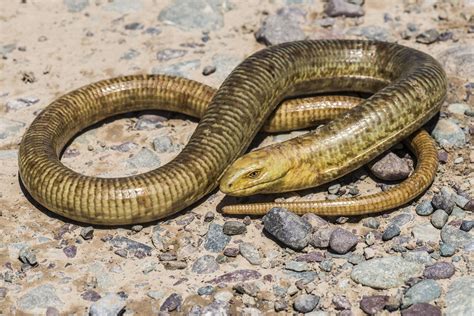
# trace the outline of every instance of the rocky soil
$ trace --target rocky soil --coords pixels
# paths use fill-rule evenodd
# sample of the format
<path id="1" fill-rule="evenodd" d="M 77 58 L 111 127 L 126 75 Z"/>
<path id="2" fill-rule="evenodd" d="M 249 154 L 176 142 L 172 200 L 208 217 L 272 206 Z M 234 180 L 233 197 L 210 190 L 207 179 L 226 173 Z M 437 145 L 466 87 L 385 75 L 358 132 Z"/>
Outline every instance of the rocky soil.
<path id="1" fill-rule="evenodd" d="M 16 0 L 3 3 L 0 15 L 0 315 L 117 315 L 178 314 L 182 315 L 271 314 L 344 315 L 380 314 L 425 315 L 466 315 L 473 311 L 474 283 L 473 271 L 474 149 L 474 2 L 470 0 L 406 0 L 400 1 L 352 0 L 274 0 L 270 1 L 204 0 L 67 0 L 58 1 Z M 18 179 L 17 150 L 22 135 L 35 116 L 53 100 L 68 91 L 95 81 L 121 75 L 144 73 L 165 73 L 183 76 L 217 87 L 237 64 L 252 53 L 267 46 L 294 39 L 360 38 L 390 41 L 416 48 L 435 56 L 444 66 L 449 78 L 449 94 L 438 118 L 432 122 L 432 135 L 436 139 L 441 163 L 435 182 L 423 196 L 405 207 L 376 216 L 348 218 L 323 218 L 313 215 L 298 216 L 283 209 L 275 209 L 262 218 L 226 217 L 217 212 L 224 195 L 217 191 L 194 206 L 169 219 L 144 225 L 114 228 L 94 227 L 60 218 L 36 205 L 28 198 Z M 166 164 L 183 148 L 197 123 L 194 119 L 175 114 L 151 112 L 125 115 L 107 121 L 77 136 L 65 151 L 61 161 L 69 167 L 84 174 L 108 177 L 136 174 Z M 396 182 L 378 179 L 403 179 L 411 172 L 414 161 L 401 145 L 375 164 L 320 188 L 272 197 L 287 200 L 314 199 L 334 199 L 385 190 Z M 302 132 L 266 136 L 261 145 L 284 140 Z M 257 201 L 260 196 L 236 201 Z"/>

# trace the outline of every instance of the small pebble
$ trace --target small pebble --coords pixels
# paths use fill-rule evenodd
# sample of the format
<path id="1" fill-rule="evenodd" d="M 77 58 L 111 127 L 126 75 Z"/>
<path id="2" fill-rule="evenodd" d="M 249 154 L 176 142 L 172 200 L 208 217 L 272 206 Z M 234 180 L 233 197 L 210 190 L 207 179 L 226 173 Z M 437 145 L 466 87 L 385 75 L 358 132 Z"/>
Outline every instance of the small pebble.
<path id="1" fill-rule="evenodd" d="M 425 216 L 431 215 L 433 213 L 434 209 L 430 201 L 424 201 L 422 202 L 416 206 L 415 210 L 418 215 Z"/>
<path id="2" fill-rule="evenodd" d="M 455 252 L 455 248 L 451 245 L 444 243 L 442 243 L 440 247 L 440 252 L 441 256 L 446 257 L 451 257 Z"/>
<path id="3" fill-rule="evenodd" d="M 454 275 L 455 271 L 454 265 L 452 263 L 448 262 L 438 262 L 424 269 L 423 276 L 428 279 L 445 279 L 449 278 Z"/>
<path id="4" fill-rule="evenodd" d="M 345 296 L 341 295 L 337 295 L 333 297 L 332 301 L 335 306 L 335 309 L 338 310 L 350 310 L 351 308 L 351 304 L 350 302 Z"/>
<path id="5" fill-rule="evenodd" d="M 352 233 L 348 231 L 341 228 L 336 228 L 332 233 L 329 240 L 329 248 L 335 252 L 339 254 L 344 254 L 350 251 L 358 242 L 358 237 Z"/>
<path id="6" fill-rule="evenodd" d="M 363 220 L 363 226 L 374 229 L 378 229 L 380 225 L 380 223 L 376 218 L 372 217 L 368 217 Z"/>
<path id="7" fill-rule="evenodd" d="M 137 233 L 141 231 L 143 228 L 143 226 L 141 225 L 133 225 L 131 228 L 132 231 Z"/>
<path id="8" fill-rule="evenodd" d="M 389 297 L 384 295 L 377 295 L 373 296 L 363 296 L 359 304 L 361 310 L 370 315 L 373 315 L 383 310 L 384 308 L 387 304 L 389 300 Z"/>
<path id="9" fill-rule="evenodd" d="M 417 303 L 408 308 L 401 311 L 401 315 L 404 316 L 422 316 L 420 315 L 427 316 L 441 316 L 442 314 L 439 308 L 439 307 L 426 303 Z"/>
<path id="10" fill-rule="evenodd" d="M 239 250 L 238 248 L 234 248 L 230 247 L 225 249 L 224 250 L 223 254 L 226 256 L 231 257 L 235 257 L 239 254 Z"/>
<path id="11" fill-rule="evenodd" d="M 262 259 L 260 253 L 256 247 L 252 244 L 251 243 L 243 242 L 244 243 L 240 243 L 239 248 L 240 254 L 245 258 L 252 264 L 255 265 L 259 265 L 262 263 Z"/>
<path id="12" fill-rule="evenodd" d="M 206 222 L 210 222 L 214 220 L 215 216 L 214 212 L 209 211 L 209 212 L 206 213 L 204 217 L 204 221 Z"/>
<path id="13" fill-rule="evenodd" d="M 31 266 L 34 266 L 38 264 L 35 252 L 30 248 L 30 247 L 26 246 L 22 248 L 19 253 L 19 257 L 20 261 Z"/>
<path id="14" fill-rule="evenodd" d="M 160 311 L 165 312 L 171 312 L 177 310 L 180 308 L 183 301 L 183 299 L 181 295 L 176 293 L 173 293 L 164 301 L 160 308 Z"/>
<path id="15" fill-rule="evenodd" d="M 204 67 L 203 71 L 202 72 L 203 75 L 206 76 L 210 75 L 216 71 L 216 67 L 214 66 L 209 65 L 209 66 Z"/>
<path id="16" fill-rule="evenodd" d="M 192 266 L 192 270 L 194 273 L 201 274 L 207 274 L 212 273 L 218 270 L 219 269 L 219 265 L 214 257 L 210 255 L 204 255 L 197 259 Z"/>
<path id="17" fill-rule="evenodd" d="M 455 197 L 450 189 L 446 187 L 442 187 L 444 188 L 441 188 L 440 192 L 433 196 L 431 203 L 436 210 L 440 209 L 444 210 L 447 214 L 451 213 L 455 205 Z"/>
<path id="18" fill-rule="evenodd" d="M 400 235 L 400 229 L 398 225 L 397 225 L 392 224 L 387 227 L 382 236 L 382 240 L 385 241 L 386 241 L 390 240 L 396 236 Z"/>
<path id="19" fill-rule="evenodd" d="M 467 220 L 463 220 L 461 225 L 460 228 L 462 230 L 466 232 L 469 232 L 474 226 L 474 221 Z"/>
<path id="20" fill-rule="evenodd" d="M 223 230 L 224 234 L 232 236 L 233 235 L 238 235 L 246 233 L 247 230 L 246 225 L 238 221 L 226 221 L 223 226 Z"/>
<path id="21" fill-rule="evenodd" d="M 295 310 L 299 312 L 306 313 L 308 313 L 315 309 L 319 302 L 320 298 L 320 297 L 317 296 L 312 294 L 302 294 L 296 297 L 293 305 Z"/>
<path id="22" fill-rule="evenodd" d="M 89 240 L 93 238 L 94 232 L 94 228 L 91 226 L 87 226 L 89 227 L 84 227 L 81 229 L 80 236 L 85 240 Z"/>
<path id="23" fill-rule="evenodd" d="M 433 226 L 439 229 L 441 229 L 446 223 L 449 217 L 449 216 L 444 210 L 440 209 L 438 209 L 432 214 L 431 218 L 431 222 Z"/>
<path id="24" fill-rule="evenodd" d="M 437 41 L 439 37 L 439 32 L 435 29 L 430 29 L 416 36 L 416 41 L 423 44 L 431 44 Z"/>
<path id="25" fill-rule="evenodd" d="M 210 285 L 206 285 L 208 286 L 200 287 L 197 291 L 198 295 L 202 296 L 207 295 L 211 295 L 214 291 L 214 287 Z"/>

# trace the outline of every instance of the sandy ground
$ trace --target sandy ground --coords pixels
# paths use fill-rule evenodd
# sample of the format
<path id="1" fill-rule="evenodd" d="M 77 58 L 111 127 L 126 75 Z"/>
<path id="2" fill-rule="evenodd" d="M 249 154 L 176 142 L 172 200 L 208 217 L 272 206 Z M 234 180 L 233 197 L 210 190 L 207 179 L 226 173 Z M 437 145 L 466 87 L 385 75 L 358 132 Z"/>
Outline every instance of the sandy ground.
<path id="1" fill-rule="evenodd" d="M 0 315 L 44 314 L 50 305 L 49 313 L 85 315 L 95 299 L 83 294 L 90 290 L 101 296 L 109 292 L 126 294 L 126 315 L 157 314 L 165 299 L 172 293 L 179 293 L 184 301 L 177 313 L 186 314 L 193 305 L 205 306 L 213 302 L 213 296 L 199 296 L 196 291 L 214 277 L 239 269 L 251 269 L 273 277 L 273 281 L 263 281 L 264 289 L 259 296 L 233 294 L 231 313 L 258 313 L 274 313 L 274 284 L 288 287 L 296 281 L 287 275 L 282 263 L 294 257 L 294 252 L 282 247 L 263 233 L 261 219 L 252 219 L 246 234 L 232 237 L 229 246 L 237 247 L 243 241 L 255 244 L 269 261 L 272 252 L 276 253 L 275 264 L 252 265 L 241 255 L 221 262 L 218 270 L 208 274 L 196 274 L 190 269 L 194 261 L 204 254 L 217 255 L 202 248 L 209 223 L 203 221 L 206 213 L 215 212 L 214 224 L 230 220 L 215 211 L 224 194 L 217 191 L 195 206 L 160 224 L 170 235 L 167 246 L 153 246 L 151 239 L 156 223 L 146 224 L 139 233 L 127 228 L 95 228 L 93 240 L 83 240 L 79 235 L 84 224 L 70 222 L 36 206 L 26 198 L 18 179 L 17 150 L 22 135 L 35 116 L 58 96 L 83 85 L 115 76 L 163 72 L 174 73 L 217 87 L 236 64 L 264 46 L 255 40 L 255 33 L 267 17 L 283 7 L 296 7 L 306 14 L 299 24 L 307 38 L 365 38 L 364 27 L 377 25 L 384 30 L 380 36 L 424 51 L 440 59 L 445 66 L 450 81 L 449 94 L 441 115 L 455 118 L 464 129 L 467 143 L 459 148 L 445 148 L 449 155 L 448 163 L 441 166 L 435 183 L 419 201 L 428 200 L 443 186 L 457 186 L 472 197 L 474 193 L 473 177 L 472 116 L 446 114 L 449 103 L 473 104 L 469 84 L 474 79 L 472 54 L 464 59 L 458 56 L 457 48 L 466 46 L 465 56 L 473 46 L 473 34 L 468 32 L 474 6 L 473 1 L 365 1 L 365 16 L 357 18 L 336 17 L 333 27 L 321 27 L 325 2 L 318 1 L 208 1 L 225 4 L 208 14 L 216 16 L 217 27 L 185 27 L 158 19 L 159 13 L 175 4 L 171 1 L 90 0 L 79 12 L 72 12 L 66 1 L 2 1 L 0 17 L 0 111 L 0 167 L 0 285 L 6 293 L 0 300 Z M 88 175 L 107 176 L 124 176 L 149 170 L 172 159 L 186 143 L 197 123 L 196 119 L 163 113 L 146 118 L 140 113 L 118 117 L 91 129 L 75 138 L 66 151 L 62 161 L 72 169 Z M 378 290 L 355 283 L 349 276 L 351 268 L 346 266 L 347 257 L 333 257 L 338 268 L 315 283 L 314 293 L 322 298 L 316 310 L 337 313 L 332 301 L 334 295 L 345 295 L 352 304 L 351 311 L 354 315 L 363 314 L 358 304 L 363 295 L 395 295 L 407 287 Z M 453 278 L 438 281 L 442 289 L 442 295 L 430 303 L 442 309 L 446 309 L 446 291 L 453 280 L 471 274 L 472 254 L 460 249 L 455 255 L 463 259 L 455 262 L 456 273 Z M 115 236 L 124 236 L 152 247 L 149 255 L 143 258 L 118 256 L 108 239 Z M 412 228 L 421 224 L 429 225 L 430 218 L 416 215 L 414 205 L 375 217 L 380 223 L 379 233 L 400 212 L 414 215 L 402 229 L 402 236 L 411 237 Z M 57 300 L 24 304 L 19 303 L 31 291 L 43 285 L 52 286 Z M 427 45 L 416 41 L 416 35 L 430 28 L 452 33 L 450 39 Z M 178 260 L 186 263 L 185 269 L 169 270 L 157 256 L 170 250 L 178 255 Z M 38 265 L 26 268 L 18 258 L 20 249 L 28 245 L 36 254 Z M 363 237 L 369 230 L 358 218 L 338 225 Z M 361 193 L 380 191 L 373 177 L 355 181 Z M 152 141 L 163 136 L 170 136 L 172 145 L 162 153 L 156 151 Z M 182 56 L 159 61 L 156 53 L 166 49 L 183 50 Z M 393 255 L 390 242 L 379 242 L 375 248 L 378 257 Z M 323 198 L 328 194 L 325 187 L 309 191 L 310 197 Z M 298 133 L 264 139 L 263 145 L 291 137 Z M 413 22 L 416 26 L 409 39 L 400 34 Z M 204 67 L 216 65 L 217 71 L 207 77 L 202 74 Z M 344 185 L 351 183 L 364 169 L 339 181 Z M 32 100 L 15 107 L 11 102 L 23 98 Z M 353 253 L 362 254 L 364 243 L 360 241 Z M 127 142 L 134 143 L 121 151 L 115 148 Z M 286 312 L 291 313 L 292 296 L 286 296 L 289 306 Z M 472 219 L 472 213 L 463 210 L 465 219 Z M 75 248 L 77 252 L 68 258 L 67 250 Z M 232 290 L 232 284 L 225 284 L 223 290 Z M 322 272 L 315 263 L 310 270 Z M 133 160 L 138 155 L 146 155 L 141 161 Z M 134 30 L 130 23 L 141 23 Z M 463 156 L 463 163 L 453 162 Z M 436 242 L 433 250 L 440 252 Z M 453 256 L 443 260 L 452 262 Z"/>

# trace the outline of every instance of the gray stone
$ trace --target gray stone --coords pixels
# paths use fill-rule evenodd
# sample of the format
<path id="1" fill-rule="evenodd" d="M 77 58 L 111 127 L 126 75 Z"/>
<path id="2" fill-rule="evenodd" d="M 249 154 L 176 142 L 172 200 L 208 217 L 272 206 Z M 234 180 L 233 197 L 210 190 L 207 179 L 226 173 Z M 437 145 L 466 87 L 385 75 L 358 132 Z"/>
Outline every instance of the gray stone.
<path id="1" fill-rule="evenodd" d="M 465 209 L 466 205 L 469 203 L 469 199 L 461 195 L 455 194 L 455 201 L 456 205 L 463 209 Z"/>
<path id="2" fill-rule="evenodd" d="M 136 256 L 142 254 L 149 256 L 151 255 L 152 247 L 149 246 L 145 244 L 135 241 L 123 236 L 115 236 L 109 241 L 114 247 L 122 249 L 127 251 L 128 253 Z"/>
<path id="3" fill-rule="evenodd" d="M 423 276 L 428 279 L 446 279 L 451 277 L 455 273 L 455 269 L 453 264 L 449 262 L 438 262 L 424 269 Z"/>
<path id="4" fill-rule="evenodd" d="M 14 43 L 10 43 L 12 44 L 8 44 L 1 46 L 0 47 L 0 55 L 5 56 L 10 53 L 14 51 L 16 48 L 16 44 Z"/>
<path id="5" fill-rule="evenodd" d="M 212 56 L 212 63 L 215 68 L 216 68 L 216 72 L 215 76 L 221 81 L 223 81 L 240 62 L 243 61 L 239 57 L 231 55 L 219 53 L 218 53 Z"/>
<path id="6" fill-rule="evenodd" d="M 437 41 L 440 35 L 438 31 L 435 29 L 430 29 L 423 32 L 416 36 L 416 41 L 419 43 L 427 44 L 431 44 Z"/>
<path id="7" fill-rule="evenodd" d="M 160 153 L 164 153 L 169 151 L 173 149 L 173 142 L 170 136 L 164 135 L 153 139 L 153 147 L 156 152 Z"/>
<path id="8" fill-rule="evenodd" d="M 449 105 L 448 104 L 447 111 L 453 114 L 463 115 L 467 112 L 465 111 L 469 111 L 471 108 L 468 104 L 462 103 L 453 103 Z"/>
<path id="9" fill-rule="evenodd" d="M 422 316 L 420 315 L 427 316 L 441 316 L 441 310 L 436 306 L 426 303 L 417 303 L 406 309 L 401 311 L 401 315 L 404 316 Z"/>
<path id="10" fill-rule="evenodd" d="M 10 100 L 6 102 L 6 107 L 8 111 L 14 111 L 22 109 L 30 106 L 32 104 L 24 101 L 20 99 L 13 99 L 15 100 Z"/>
<path id="11" fill-rule="evenodd" d="M 204 255 L 197 259 L 194 263 L 192 267 L 192 271 L 198 274 L 207 274 L 212 273 L 218 270 L 219 269 L 219 265 L 214 257 L 209 255 Z"/>
<path id="12" fill-rule="evenodd" d="M 412 233 L 415 239 L 425 242 L 435 242 L 437 243 L 440 237 L 440 233 L 439 230 L 438 230 L 428 223 L 424 224 L 420 224 L 413 227 Z"/>
<path id="13" fill-rule="evenodd" d="M 382 240 L 385 241 L 386 241 L 390 240 L 396 236 L 400 235 L 400 229 L 398 225 L 390 224 L 385 230 L 382 236 Z"/>
<path id="14" fill-rule="evenodd" d="M 34 266 L 38 264 L 35 252 L 29 247 L 27 246 L 21 249 L 19 253 L 19 258 L 21 261 L 22 262 L 31 266 Z"/>
<path id="15" fill-rule="evenodd" d="M 177 310 L 180 308 L 183 301 L 183 299 L 181 295 L 176 293 L 173 293 L 164 301 L 160 308 L 160 311 L 167 312 L 171 312 Z"/>
<path id="16" fill-rule="evenodd" d="M 414 217 L 413 214 L 409 213 L 401 213 L 397 215 L 390 221 L 390 225 L 396 225 L 399 227 L 401 227 L 412 221 Z"/>
<path id="17" fill-rule="evenodd" d="M 147 292 L 147 296 L 153 299 L 158 300 L 162 299 L 165 295 L 165 293 L 161 291 L 154 291 L 152 290 Z"/>
<path id="18" fill-rule="evenodd" d="M 142 148 L 141 150 L 132 157 L 128 159 L 127 158 L 126 164 L 128 168 L 133 168 L 137 169 L 142 168 L 154 169 L 159 167 L 161 163 L 159 158 L 154 152 L 147 148 Z"/>
<path id="19" fill-rule="evenodd" d="M 140 30 L 144 28 L 144 25 L 142 23 L 138 22 L 131 22 L 133 23 L 129 23 L 124 26 L 125 29 L 128 30 Z"/>
<path id="20" fill-rule="evenodd" d="M 18 134 L 25 125 L 26 124 L 21 122 L 5 119 L 7 118 L 0 117 L 0 140 L 9 138 L 10 137 Z"/>
<path id="21" fill-rule="evenodd" d="M 447 221 L 449 216 L 444 210 L 440 209 L 437 209 L 433 214 L 431 218 L 431 222 L 433 226 L 439 229 L 440 229 L 445 225 Z"/>
<path id="22" fill-rule="evenodd" d="M 444 243 L 443 242 L 440 246 L 440 255 L 444 257 L 451 257 L 455 252 L 455 248 L 451 245 Z"/>
<path id="23" fill-rule="evenodd" d="M 56 290 L 53 285 L 49 284 L 45 284 L 32 289 L 28 293 L 20 297 L 17 302 L 17 306 L 22 310 L 31 310 L 37 308 L 46 308 L 49 306 L 58 307 L 62 307 L 63 303 L 57 295 Z"/>
<path id="24" fill-rule="evenodd" d="M 382 27 L 375 25 L 368 25 L 370 26 L 361 27 L 357 27 L 351 28 L 345 33 L 348 35 L 362 36 L 370 40 L 389 41 L 391 41 L 393 38 L 390 34 L 388 30 Z"/>
<path id="25" fill-rule="evenodd" d="M 346 0 L 329 0 L 326 6 L 325 11 L 326 14 L 331 17 L 345 16 L 348 17 L 359 17 L 364 15 L 364 11 L 361 5 L 353 4 Z"/>
<path id="26" fill-rule="evenodd" d="M 140 52 L 134 49 L 130 49 L 124 53 L 120 58 L 120 59 L 125 60 L 130 60 L 135 58 L 139 56 L 140 54 Z"/>
<path id="27" fill-rule="evenodd" d="M 76 13 L 81 11 L 85 9 L 89 4 L 89 0 L 63 0 L 63 2 L 66 6 L 69 12 Z"/>
<path id="28" fill-rule="evenodd" d="M 451 245 L 456 248 L 461 248 L 473 242 L 474 242 L 474 239 L 470 233 L 461 230 L 448 224 L 449 225 L 445 225 L 441 231 L 441 239 L 446 243 Z"/>
<path id="29" fill-rule="evenodd" d="M 453 74 L 461 78 L 474 78 L 474 44 L 459 44 L 455 43 L 452 47 L 448 48 L 438 55 L 438 59 L 442 64 L 448 73 Z"/>
<path id="30" fill-rule="evenodd" d="M 474 309 L 474 303 L 473 299 L 474 295 L 474 276 L 464 276 L 466 277 L 459 278 L 455 280 L 449 285 L 448 290 L 446 296 L 446 304 L 445 315 L 450 316 L 465 315 L 469 315 Z"/>
<path id="31" fill-rule="evenodd" d="M 160 12 L 158 19 L 161 21 L 175 25 L 187 30 L 199 29 L 210 30 L 215 30 L 221 28 L 224 24 L 223 17 L 223 13 L 231 9 L 229 0 L 174 0 L 171 4 Z"/>
<path id="32" fill-rule="evenodd" d="M 287 246 L 297 250 L 303 249 L 308 243 L 311 236 L 312 227 L 309 223 L 297 215 L 283 208 L 273 208 L 263 217 L 263 221 L 265 230 L 278 240 Z"/>
<path id="33" fill-rule="evenodd" d="M 261 255 L 259 251 L 253 244 L 245 242 L 241 242 L 239 246 L 239 250 L 241 255 L 248 260 L 251 264 L 255 265 L 259 265 L 263 262 L 262 261 Z"/>
<path id="34" fill-rule="evenodd" d="M 257 41 L 269 46 L 292 41 L 302 40 L 306 38 L 306 36 L 300 26 L 300 23 L 304 20 L 305 14 L 304 12 L 296 8 L 284 8 L 279 10 L 276 14 L 270 15 L 263 23 L 259 30 L 255 34 Z"/>
<path id="35" fill-rule="evenodd" d="M 310 242 L 313 247 L 318 248 L 327 248 L 329 245 L 330 236 L 335 229 L 334 227 L 323 227 L 319 229 L 311 236 Z"/>
<path id="36" fill-rule="evenodd" d="M 402 308 L 405 308 L 414 304 L 419 303 L 426 303 L 436 299 L 441 296 L 441 289 L 437 282 L 433 280 L 427 279 L 429 280 L 423 280 L 417 283 L 408 289 L 405 294 L 402 301 Z"/>
<path id="37" fill-rule="evenodd" d="M 119 13 L 124 13 L 122 14 L 139 11 L 143 8 L 143 4 L 142 0 L 115 0 L 113 1 L 107 2 L 103 7 L 105 10 L 118 12 Z"/>
<path id="38" fill-rule="evenodd" d="M 303 261 L 297 261 L 291 260 L 285 263 L 285 269 L 298 272 L 307 271 L 309 270 L 309 267 L 307 263 Z"/>
<path id="39" fill-rule="evenodd" d="M 206 286 L 200 287 L 197 291 L 198 295 L 202 296 L 207 295 L 212 295 L 210 294 L 214 293 L 214 287 L 210 285 L 208 285 Z"/>
<path id="40" fill-rule="evenodd" d="M 363 226 L 374 229 L 378 229 L 380 225 L 380 222 L 375 218 L 373 217 L 363 218 Z"/>
<path id="41" fill-rule="evenodd" d="M 211 223 L 204 243 L 204 248 L 209 251 L 214 252 L 221 252 L 225 247 L 228 243 L 230 241 L 231 237 L 224 234 L 222 226 L 214 223 Z"/>
<path id="42" fill-rule="evenodd" d="M 303 294 L 299 295 L 295 298 L 293 306 L 296 311 L 304 313 L 308 313 L 315 309 L 319 302 L 320 298 L 321 297 L 311 294 Z"/>
<path id="43" fill-rule="evenodd" d="M 167 48 L 169 49 L 165 49 L 158 51 L 156 56 L 157 56 L 158 61 L 164 62 L 169 60 L 179 58 L 185 56 L 187 53 L 187 51 L 182 49 L 175 49 Z"/>
<path id="44" fill-rule="evenodd" d="M 433 130 L 431 134 L 436 141 L 442 146 L 446 145 L 453 146 L 461 147 L 465 145 L 466 141 L 465 135 L 463 131 L 454 121 L 450 119 L 446 119 L 442 118 L 438 122 Z"/>
<path id="45" fill-rule="evenodd" d="M 406 252 L 402 255 L 405 260 L 422 264 L 426 266 L 427 265 L 431 265 L 435 263 L 434 259 L 431 257 L 427 251 L 409 251 L 411 252 Z"/>
<path id="46" fill-rule="evenodd" d="M 223 228 L 223 232 L 227 235 L 238 235 L 246 233 L 247 230 L 246 225 L 238 221 L 228 221 L 224 223 Z"/>
<path id="47" fill-rule="evenodd" d="M 226 273 L 211 280 L 207 282 L 209 283 L 216 284 L 225 283 L 240 282 L 244 282 L 250 280 L 258 279 L 262 276 L 261 275 L 258 271 L 254 270 L 246 269 L 240 269 L 242 270 L 231 271 L 233 272 Z"/>
<path id="48" fill-rule="evenodd" d="M 185 61 L 174 64 L 166 66 L 159 66 L 152 68 L 151 73 L 154 74 L 165 74 L 182 77 L 189 78 L 191 72 L 198 69 L 201 65 L 200 60 L 196 59 L 197 60 Z"/>
<path id="49" fill-rule="evenodd" d="M 344 254 L 350 251 L 358 242 L 358 237 L 352 233 L 348 231 L 341 228 L 336 228 L 332 233 L 329 240 L 329 245 L 330 249 L 339 254 Z"/>
<path id="50" fill-rule="evenodd" d="M 411 173 L 412 169 L 405 159 L 402 159 L 392 152 L 390 152 L 380 158 L 374 163 L 370 167 L 370 171 L 378 178 L 382 180 L 390 181 L 394 181 L 406 179 Z"/>
<path id="51" fill-rule="evenodd" d="M 94 232 L 94 228 L 91 226 L 87 226 L 89 227 L 84 227 L 81 229 L 80 236 L 85 240 L 89 240 L 93 238 Z"/>
<path id="52" fill-rule="evenodd" d="M 402 285 L 410 278 L 418 276 L 422 273 L 423 265 L 405 260 L 403 258 L 396 256 L 391 256 L 389 257 L 379 258 L 363 262 L 353 268 L 351 275 L 351 277 L 354 281 L 363 285 L 379 289 L 385 289 L 394 288 Z"/>
<path id="53" fill-rule="evenodd" d="M 324 260 L 320 262 L 319 267 L 320 265 L 321 270 L 328 272 L 330 272 L 332 269 L 334 265 L 334 261 L 333 261 L 329 259 L 328 260 Z"/>
<path id="54" fill-rule="evenodd" d="M 352 306 L 350 302 L 347 298 L 346 296 L 341 295 L 337 295 L 333 297 L 332 301 L 335 306 L 336 310 L 350 310 Z"/>
<path id="55" fill-rule="evenodd" d="M 309 223 L 312 227 L 314 231 L 316 231 L 321 228 L 329 225 L 329 222 L 315 214 L 311 213 L 307 213 L 303 215 L 302 216 L 301 218 Z"/>
<path id="56" fill-rule="evenodd" d="M 415 210 L 418 215 L 425 216 L 431 215 L 433 213 L 434 209 L 430 201 L 424 201 L 422 202 L 416 206 Z"/>

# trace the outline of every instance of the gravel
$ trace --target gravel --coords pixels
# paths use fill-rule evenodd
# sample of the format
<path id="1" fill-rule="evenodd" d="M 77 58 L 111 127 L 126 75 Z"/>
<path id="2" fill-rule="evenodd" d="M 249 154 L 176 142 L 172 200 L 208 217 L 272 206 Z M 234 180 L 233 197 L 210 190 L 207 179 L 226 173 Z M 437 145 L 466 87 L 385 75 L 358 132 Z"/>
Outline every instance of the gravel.
<path id="1" fill-rule="evenodd" d="M 238 235 L 246 233 L 247 230 L 246 225 L 238 221 L 226 221 L 223 226 L 223 230 L 224 234 L 232 236 L 233 235 Z"/>
<path id="2" fill-rule="evenodd" d="M 444 210 L 440 209 L 438 209 L 432 214 L 431 218 L 431 222 L 433 226 L 439 229 L 440 229 L 445 225 L 448 220 L 449 216 Z"/>

